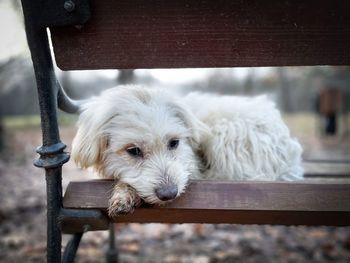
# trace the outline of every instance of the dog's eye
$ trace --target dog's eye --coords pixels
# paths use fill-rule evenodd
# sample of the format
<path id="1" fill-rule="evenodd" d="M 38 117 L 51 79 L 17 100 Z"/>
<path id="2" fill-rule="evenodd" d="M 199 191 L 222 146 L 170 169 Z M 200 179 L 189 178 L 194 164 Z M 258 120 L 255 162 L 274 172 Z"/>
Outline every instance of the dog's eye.
<path id="1" fill-rule="evenodd" d="M 132 147 L 125 150 L 129 153 L 128 154 L 134 157 L 143 157 L 143 154 L 140 148 L 138 147 Z"/>
<path id="2" fill-rule="evenodd" d="M 173 150 L 177 148 L 179 144 L 179 139 L 171 139 L 168 143 L 168 148 L 169 150 Z"/>

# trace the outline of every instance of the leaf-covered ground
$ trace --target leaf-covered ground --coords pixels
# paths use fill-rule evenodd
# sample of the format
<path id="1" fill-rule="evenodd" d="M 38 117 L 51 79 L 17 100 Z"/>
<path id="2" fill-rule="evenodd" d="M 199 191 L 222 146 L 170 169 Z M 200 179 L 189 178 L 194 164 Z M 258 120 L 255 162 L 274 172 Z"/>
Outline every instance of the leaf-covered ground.
<path id="1" fill-rule="evenodd" d="M 233 262 L 350 262 L 350 228 L 318 227 L 252 226 L 230 225 L 212 225 L 186 224 L 176 225 L 154 224 L 115 225 L 120 262 L 192 262 L 196 263 Z M 36 157 L 32 150 L 40 144 L 41 137 L 38 128 L 24 129 L 15 128 L 7 131 L 6 143 L 8 147 L 1 155 L 0 164 L 0 262 L 27 262 L 45 262 L 46 231 L 45 210 L 46 197 L 45 192 L 45 179 L 42 171 L 32 166 L 32 160 Z M 88 232 L 83 238 L 76 262 L 103 262 L 107 243 L 108 231 L 102 232 Z M 71 180 L 89 179 L 90 177 L 78 169 L 71 162 L 64 166 L 64 187 Z M 66 127 L 63 131 L 63 141 L 69 145 L 75 130 Z M 70 236 L 63 236 L 63 246 L 67 241 Z"/>

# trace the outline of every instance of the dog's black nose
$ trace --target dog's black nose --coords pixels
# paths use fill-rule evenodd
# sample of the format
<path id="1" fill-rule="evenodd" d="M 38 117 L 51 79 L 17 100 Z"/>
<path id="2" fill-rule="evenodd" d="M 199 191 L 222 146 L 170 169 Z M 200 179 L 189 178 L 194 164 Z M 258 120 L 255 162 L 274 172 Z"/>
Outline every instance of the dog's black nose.
<path id="1" fill-rule="evenodd" d="M 160 200 L 164 201 L 168 201 L 173 199 L 177 196 L 178 190 L 176 185 L 165 185 L 155 190 L 156 195 Z"/>

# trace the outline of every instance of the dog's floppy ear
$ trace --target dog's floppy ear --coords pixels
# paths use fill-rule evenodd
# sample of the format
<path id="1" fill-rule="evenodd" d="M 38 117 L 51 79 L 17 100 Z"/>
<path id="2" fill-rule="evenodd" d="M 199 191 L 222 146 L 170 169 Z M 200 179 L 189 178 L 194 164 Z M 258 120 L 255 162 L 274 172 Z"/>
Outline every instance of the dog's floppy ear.
<path id="1" fill-rule="evenodd" d="M 187 109 L 187 107 L 180 102 L 179 101 L 175 101 L 170 103 L 169 104 L 170 109 L 174 112 L 175 116 L 179 118 L 185 125 L 190 131 L 190 135 L 189 139 L 191 144 L 193 148 L 197 149 L 199 148 L 201 143 L 205 140 L 209 134 L 209 128 L 196 116 L 194 114 L 191 110 Z"/>
<path id="2" fill-rule="evenodd" d="M 108 136 L 105 131 L 106 125 L 117 113 L 108 108 L 103 106 L 104 105 L 103 101 L 98 98 L 94 98 L 82 105 L 82 108 L 78 123 L 78 130 L 72 145 L 72 156 L 75 162 L 82 168 L 87 168 L 92 166 L 98 170 L 103 158 L 103 152 L 107 149 L 108 143 Z"/>

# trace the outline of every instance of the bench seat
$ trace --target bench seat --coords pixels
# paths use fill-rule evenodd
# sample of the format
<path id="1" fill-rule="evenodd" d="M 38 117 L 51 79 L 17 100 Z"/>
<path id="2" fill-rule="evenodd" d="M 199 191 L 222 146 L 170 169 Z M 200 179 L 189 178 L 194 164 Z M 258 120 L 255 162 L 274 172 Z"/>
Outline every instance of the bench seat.
<path id="1" fill-rule="evenodd" d="M 349 225 L 350 219 L 350 184 L 334 183 L 297 182 L 245 182 L 197 180 L 191 182 L 186 192 L 176 200 L 163 207 L 146 205 L 136 209 L 134 213 L 117 217 L 113 222 L 120 223 L 214 223 L 253 224 L 314 225 L 321 225 L 342 226 Z M 112 180 L 91 180 L 93 181 L 70 182 L 66 191 L 63 202 L 64 208 L 77 209 L 96 209 L 106 212 L 108 204 L 108 199 L 114 183 Z M 95 226 L 90 226 L 92 230 Z"/>

